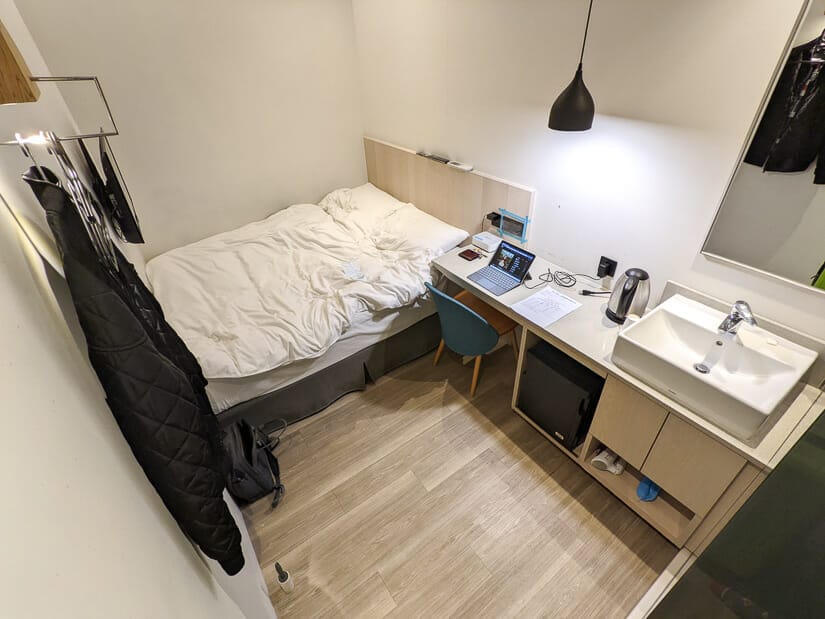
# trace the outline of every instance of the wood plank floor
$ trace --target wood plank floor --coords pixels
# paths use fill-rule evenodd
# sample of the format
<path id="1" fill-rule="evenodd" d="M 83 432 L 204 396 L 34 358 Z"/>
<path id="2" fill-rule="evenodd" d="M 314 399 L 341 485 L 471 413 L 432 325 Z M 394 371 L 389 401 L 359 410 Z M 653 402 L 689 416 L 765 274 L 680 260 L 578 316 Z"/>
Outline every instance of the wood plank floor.
<path id="1" fill-rule="evenodd" d="M 478 393 L 471 401 L 468 396 L 472 369 L 447 352 L 435 368 L 430 355 L 399 369 L 362 392 L 344 397 L 322 413 L 289 428 L 278 451 L 287 493 L 281 505 L 271 512 L 266 498 L 244 509 L 273 600 L 280 617 L 509 617 L 624 617 L 677 552 L 675 548 L 510 410 L 515 369 L 512 351 L 503 348 L 485 358 Z M 289 596 L 278 588 L 274 567 L 276 559 L 290 570 L 297 584 Z"/>

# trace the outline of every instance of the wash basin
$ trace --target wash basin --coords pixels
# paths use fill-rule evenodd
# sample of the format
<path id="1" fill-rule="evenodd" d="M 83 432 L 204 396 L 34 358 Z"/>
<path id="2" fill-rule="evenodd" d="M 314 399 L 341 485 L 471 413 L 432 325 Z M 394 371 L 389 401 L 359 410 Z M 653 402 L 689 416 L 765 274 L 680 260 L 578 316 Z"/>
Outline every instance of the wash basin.
<path id="1" fill-rule="evenodd" d="M 760 431 L 815 361 L 816 353 L 758 327 L 743 325 L 736 334 L 719 334 L 718 329 L 726 314 L 680 295 L 674 295 L 619 334 L 611 358 L 617 366 L 650 385 L 745 443 L 753 445 L 760 439 Z"/>

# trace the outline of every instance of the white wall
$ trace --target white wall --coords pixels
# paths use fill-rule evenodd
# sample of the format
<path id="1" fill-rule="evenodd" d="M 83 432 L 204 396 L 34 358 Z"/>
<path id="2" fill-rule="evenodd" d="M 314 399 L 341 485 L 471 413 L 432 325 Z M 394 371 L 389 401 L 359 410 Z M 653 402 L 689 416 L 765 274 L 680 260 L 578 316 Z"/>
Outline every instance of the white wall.
<path id="1" fill-rule="evenodd" d="M 231 577 L 221 568 L 218 562 L 199 553 L 210 569 L 217 582 L 237 605 L 246 619 L 278 619 L 274 607 L 269 597 L 269 591 L 255 551 L 251 536 L 246 526 L 242 512 L 232 497 L 225 489 L 224 497 L 229 509 L 240 529 L 242 534 L 242 551 L 246 560 L 243 569 L 237 574 Z"/>
<path id="2" fill-rule="evenodd" d="M 546 129 L 549 106 L 574 75 L 587 7 L 585 0 L 395 0 L 353 0 L 366 134 L 409 147 L 440 151 L 495 175 L 536 187 L 538 194 L 531 244 L 538 252 L 573 270 L 593 273 L 601 253 L 619 259 L 621 268 L 639 266 L 650 270 L 657 294 L 669 278 L 722 298 L 747 298 L 758 312 L 825 338 L 824 296 L 704 259 L 699 252 L 751 124 L 803 0 L 698 0 L 618 0 L 595 2 L 585 62 L 585 79 L 596 101 L 598 112 L 592 132 L 567 135 Z"/>
<path id="3" fill-rule="evenodd" d="M 169 249 L 262 218 L 291 203 L 317 201 L 330 189 L 362 183 L 366 176 L 362 145 L 352 10 L 350 0 L 250 0 L 242 3 L 150 0 L 135 2 L 102 2 L 98 0 L 17 0 L 17 5 L 54 74 L 98 74 L 112 106 L 121 134 L 112 141 L 145 230 L 147 258 Z M 81 127 L 95 129 L 94 119 L 82 119 Z M 82 110 L 71 107 L 81 121 Z"/>
<path id="4" fill-rule="evenodd" d="M 87 362 L 70 335 L 39 258 L 21 242 L 15 222 L 0 201 L 0 393 L 3 399 L 3 447 L 0 451 L 0 479 L 6 498 L 0 520 L 4 533 L 3 559 L 0 563 L 0 616 L 33 618 L 190 617 L 225 619 L 245 617 L 177 526 L 140 469 L 105 404 L 104 395 Z M 24 133 L 48 126 L 58 131 L 70 131 L 73 123 L 62 100 L 52 89 L 45 89 L 40 103 L 0 107 L 0 131 L 4 139 L 18 130 Z M 35 225 L 45 226 L 42 210 L 19 177 L 27 163 L 16 148 L 0 147 L 0 196 Z M 12 1 L 0 0 L 0 17 L 35 72 L 46 68 Z M 58 287 L 58 294 L 65 303 L 65 293 Z M 247 617 L 273 616 L 271 612 Z M 258 598 L 267 598 L 258 588 Z"/>
<path id="5" fill-rule="evenodd" d="M 0 454 L 0 476 L 6 497 L 1 523 L 7 533 L 0 576 L 0 615 L 7 617 L 100 617 L 211 617 L 223 619 L 243 616 L 184 537 L 139 468 L 106 407 L 101 390 L 56 315 L 48 311 L 24 259 L 6 209 L 0 211 L 0 299 L 2 307 L 0 326 L 3 354 L 0 381 L 4 413 L 3 448 Z"/>

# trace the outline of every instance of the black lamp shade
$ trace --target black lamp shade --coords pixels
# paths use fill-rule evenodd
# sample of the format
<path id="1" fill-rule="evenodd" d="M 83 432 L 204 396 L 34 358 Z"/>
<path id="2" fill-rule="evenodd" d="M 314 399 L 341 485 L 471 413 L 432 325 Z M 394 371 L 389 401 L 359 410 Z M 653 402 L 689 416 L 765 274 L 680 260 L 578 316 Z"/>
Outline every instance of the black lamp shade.
<path id="1" fill-rule="evenodd" d="M 583 80 L 582 66 L 580 63 L 572 81 L 557 98 L 551 108 L 548 125 L 550 129 L 562 131 L 582 131 L 589 130 L 592 126 L 595 110 L 594 101 Z"/>

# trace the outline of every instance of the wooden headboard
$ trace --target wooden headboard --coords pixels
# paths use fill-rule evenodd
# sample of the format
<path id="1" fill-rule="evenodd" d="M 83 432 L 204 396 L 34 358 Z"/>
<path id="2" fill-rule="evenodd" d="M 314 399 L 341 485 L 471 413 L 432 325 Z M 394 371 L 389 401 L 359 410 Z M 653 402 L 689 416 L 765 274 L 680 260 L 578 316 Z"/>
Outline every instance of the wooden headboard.
<path id="1" fill-rule="evenodd" d="M 450 224 L 474 234 L 481 230 L 483 217 L 489 212 L 504 209 L 531 220 L 536 190 L 477 172 L 464 172 L 421 156 L 416 155 L 414 151 L 370 138 L 365 136 L 364 145 L 368 179 L 372 184 L 402 201 L 412 203 L 422 210 Z M 532 226 L 528 225 L 528 237 Z"/>

